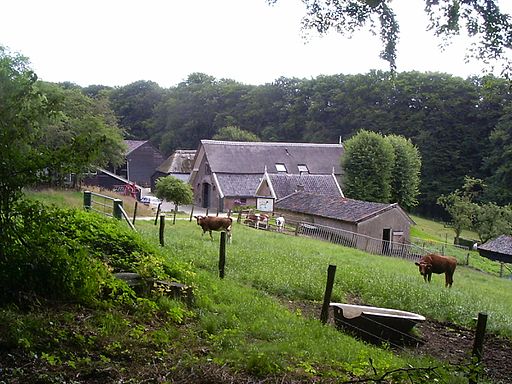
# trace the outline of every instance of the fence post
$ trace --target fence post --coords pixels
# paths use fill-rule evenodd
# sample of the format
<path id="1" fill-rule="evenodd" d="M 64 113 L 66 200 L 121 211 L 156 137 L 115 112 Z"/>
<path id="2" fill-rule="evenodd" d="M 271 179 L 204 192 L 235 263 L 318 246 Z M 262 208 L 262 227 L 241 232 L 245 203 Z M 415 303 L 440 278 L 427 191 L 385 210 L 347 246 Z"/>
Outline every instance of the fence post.
<path id="1" fill-rule="evenodd" d="M 85 210 L 89 210 L 91 209 L 92 199 L 92 195 L 90 191 L 84 191 L 84 208 Z"/>
<path id="2" fill-rule="evenodd" d="M 114 217 L 118 219 L 122 219 L 122 213 L 120 207 L 124 206 L 123 205 L 123 201 L 120 199 L 114 199 L 113 204 L 114 204 L 113 215 Z"/>
<path id="3" fill-rule="evenodd" d="M 219 276 L 222 280 L 224 278 L 225 270 L 226 242 L 226 232 L 221 232 L 220 240 L 219 259 Z"/>
<path id="4" fill-rule="evenodd" d="M 487 314 L 482 312 L 478 314 L 478 318 L 476 331 L 472 354 L 476 359 L 477 364 L 479 364 L 482 358 L 484 338 L 486 329 L 487 318 Z M 472 374 L 469 381 L 470 384 L 476 384 L 477 382 Z"/>
<path id="5" fill-rule="evenodd" d="M 190 222 L 192 221 L 194 210 L 194 205 L 192 205 L 191 210 L 189 221 Z"/>
<path id="6" fill-rule="evenodd" d="M 336 270 L 336 265 L 329 265 L 328 269 L 328 273 L 326 286 L 322 308 L 320 317 L 320 321 L 324 324 L 326 324 L 328 319 L 329 313 L 329 309 L 331 298 L 334 281 Z"/>
<path id="7" fill-rule="evenodd" d="M 466 258 L 466 265 L 469 266 L 469 262 L 470 254 L 468 251 Z"/>
<path id="8" fill-rule="evenodd" d="M 179 205 L 175 204 L 173 218 L 173 225 L 175 225 L 176 221 L 176 216 L 178 208 L 178 206 Z"/>
<path id="9" fill-rule="evenodd" d="M 159 237 L 160 244 L 163 248 L 164 244 L 164 239 L 165 221 L 165 214 L 161 214 L 160 216 L 160 220 Z"/>
<path id="10" fill-rule="evenodd" d="M 158 218 L 160 214 L 161 204 L 163 203 L 159 203 L 157 208 L 157 212 L 156 212 L 154 225 L 157 225 Z"/>
<path id="11" fill-rule="evenodd" d="M 138 203 L 139 202 L 135 201 L 134 210 L 132 224 L 135 225 L 136 216 L 137 212 Z"/>

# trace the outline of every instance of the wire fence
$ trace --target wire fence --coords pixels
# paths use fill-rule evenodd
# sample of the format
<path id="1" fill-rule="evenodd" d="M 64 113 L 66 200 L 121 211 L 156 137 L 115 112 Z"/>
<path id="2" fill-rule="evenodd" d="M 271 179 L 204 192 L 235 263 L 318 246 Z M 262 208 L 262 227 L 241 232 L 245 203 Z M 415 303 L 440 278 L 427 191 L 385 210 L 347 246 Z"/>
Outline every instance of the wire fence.
<path id="1" fill-rule="evenodd" d="M 296 225 L 295 235 L 300 236 L 305 236 L 322 240 L 348 247 L 356 248 L 368 253 L 383 255 L 401 258 L 415 261 L 419 259 L 424 255 L 433 251 L 432 249 L 426 248 L 413 244 L 403 242 L 394 242 L 376 238 L 337 228 L 300 221 Z"/>

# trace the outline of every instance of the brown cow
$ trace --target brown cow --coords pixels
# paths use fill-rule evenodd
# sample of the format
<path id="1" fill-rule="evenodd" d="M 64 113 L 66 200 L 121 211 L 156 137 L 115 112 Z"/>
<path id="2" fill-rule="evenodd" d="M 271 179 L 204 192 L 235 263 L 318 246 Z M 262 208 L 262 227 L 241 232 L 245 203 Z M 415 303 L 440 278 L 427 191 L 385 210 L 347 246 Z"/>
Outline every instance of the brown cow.
<path id="1" fill-rule="evenodd" d="M 430 282 L 432 273 L 440 274 L 445 273 L 445 287 L 451 287 L 453 282 L 453 276 L 457 263 L 456 258 L 449 256 L 443 256 L 435 254 L 427 254 L 421 258 L 419 262 L 414 262 L 419 268 L 420 273 L 424 278 L 425 282 Z"/>
<path id="2" fill-rule="evenodd" d="M 208 231 L 212 240 L 213 240 L 212 231 L 225 231 L 227 235 L 228 242 L 231 242 L 231 238 L 232 236 L 231 232 L 232 228 L 232 218 L 227 217 L 205 216 L 193 216 L 197 219 L 197 223 L 203 230 L 203 235 Z"/>

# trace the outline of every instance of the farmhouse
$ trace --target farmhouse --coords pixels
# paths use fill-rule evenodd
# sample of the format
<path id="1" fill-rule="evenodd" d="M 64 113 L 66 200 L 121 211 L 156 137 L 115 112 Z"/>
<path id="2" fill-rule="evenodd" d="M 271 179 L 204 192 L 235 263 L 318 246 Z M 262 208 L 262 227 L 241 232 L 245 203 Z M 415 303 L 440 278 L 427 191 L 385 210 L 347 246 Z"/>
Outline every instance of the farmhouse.
<path id="1" fill-rule="evenodd" d="M 202 140 L 198 148 L 194 162 L 190 182 L 194 191 L 194 204 L 206 208 L 210 208 L 225 211 L 232 208 L 238 202 L 244 205 L 256 205 L 256 192 L 265 174 L 302 175 L 325 175 L 332 177 L 340 178 L 342 172 L 340 162 L 344 147 L 340 144 L 292 143 L 262 142 L 241 142 Z"/>
<path id="2" fill-rule="evenodd" d="M 494 239 L 490 240 L 483 244 L 478 247 L 479 254 L 484 257 L 488 258 L 492 260 L 507 263 L 512 263 L 512 236 L 502 235 Z"/>
<path id="3" fill-rule="evenodd" d="M 298 191 L 281 199 L 277 200 L 275 209 L 283 213 L 287 221 L 306 222 L 314 225 L 327 226 L 387 242 L 404 243 L 409 240 L 410 232 L 410 226 L 415 223 L 398 204 L 378 203 L 349 199 L 339 195 L 324 195 Z M 356 246 L 361 249 L 365 240 L 362 236 L 357 242 Z"/>
<path id="4" fill-rule="evenodd" d="M 188 182 L 190 177 L 195 156 L 197 150 L 176 150 L 173 154 L 166 159 L 156 170 L 151 177 L 151 188 L 154 189 L 157 178 L 168 176 L 173 176 L 184 182 Z"/>

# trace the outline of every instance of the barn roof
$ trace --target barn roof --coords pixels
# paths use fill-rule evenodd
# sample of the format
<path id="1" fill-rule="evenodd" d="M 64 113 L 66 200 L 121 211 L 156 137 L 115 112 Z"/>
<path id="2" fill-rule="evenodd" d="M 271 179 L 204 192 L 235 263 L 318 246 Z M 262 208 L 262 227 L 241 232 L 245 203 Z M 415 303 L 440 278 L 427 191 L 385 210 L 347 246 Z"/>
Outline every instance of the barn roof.
<path id="1" fill-rule="evenodd" d="M 262 175 L 266 167 L 268 173 L 277 173 L 276 164 L 283 164 L 288 174 L 299 174 L 298 165 L 305 165 L 310 174 L 329 174 L 334 173 L 340 176 L 341 172 L 340 160 L 343 152 L 343 146 L 338 144 L 292 143 L 270 142 L 245 142 L 201 140 L 201 144 L 207 157 L 212 172 L 219 173 L 246 174 L 257 174 Z"/>
<path id="2" fill-rule="evenodd" d="M 191 173 L 196 152 L 196 150 L 176 150 L 173 154 L 166 159 L 156 170 L 165 174 L 177 173 L 180 174 L 187 174 Z"/>
<path id="3" fill-rule="evenodd" d="M 220 173 L 215 175 L 218 182 L 217 186 L 224 196 L 231 197 L 253 197 L 263 175 L 261 174 L 250 175 L 244 174 L 224 174 Z"/>
<path id="4" fill-rule="evenodd" d="M 299 175 L 281 174 L 271 174 L 265 173 L 262 183 L 266 181 L 273 193 L 272 194 L 275 199 L 280 199 L 290 195 L 298 191 L 327 195 L 344 197 L 338 183 L 334 175 L 319 175 L 303 174 Z"/>
<path id="5" fill-rule="evenodd" d="M 149 141 L 145 140 L 124 140 L 124 141 L 127 146 L 127 150 L 125 154 L 126 155 L 130 154 L 132 152 Z"/>
<path id="6" fill-rule="evenodd" d="M 296 192 L 288 196 L 277 201 L 275 206 L 279 209 L 284 209 L 296 212 L 324 217 L 349 222 L 353 222 L 357 223 L 371 218 L 392 209 L 398 209 L 412 222 L 408 215 L 402 210 L 398 204 L 380 203 L 349 199 L 338 195 L 322 195 L 304 192 Z"/>
<path id="7" fill-rule="evenodd" d="M 512 256 L 512 236 L 502 235 L 494 239 L 488 241 L 482 245 L 478 246 L 478 250 L 480 250 L 498 253 L 505 255 L 509 255 Z"/>

